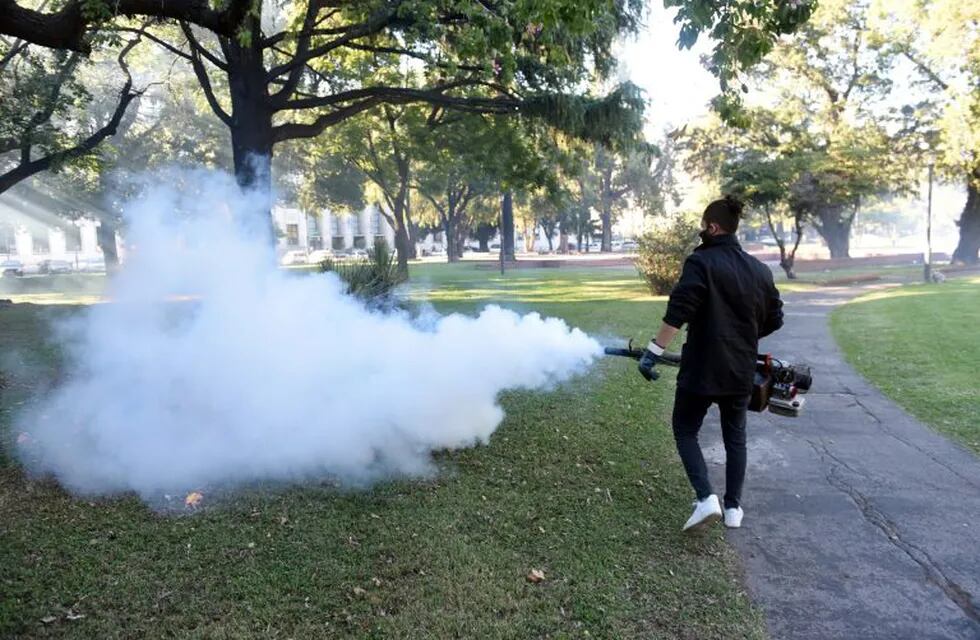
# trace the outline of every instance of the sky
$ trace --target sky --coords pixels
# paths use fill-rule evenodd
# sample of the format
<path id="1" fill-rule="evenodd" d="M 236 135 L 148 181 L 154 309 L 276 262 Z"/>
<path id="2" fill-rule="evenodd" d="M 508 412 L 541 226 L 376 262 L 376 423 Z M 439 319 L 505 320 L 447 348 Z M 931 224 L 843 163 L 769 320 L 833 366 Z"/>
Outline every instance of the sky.
<path id="1" fill-rule="evenodd" d="M 655 140 L 665 128 L 679 126 L 707 113 L 707 102 L 719 92 L 718 80 L 701 65 L 700 56 L 710 52 L 711 42 L 702 37 L 692 50 L 679 50 L 676 45 L 679 28 L 672 22 L 676 11 L 663 8 L 662 3 L 654 0 L 651 4 L 646 26 L 635 40 L 621 44 L 621 62 L 623 73 L 638 86 L 645 90 L 649 101 L 647 135 Z"/>

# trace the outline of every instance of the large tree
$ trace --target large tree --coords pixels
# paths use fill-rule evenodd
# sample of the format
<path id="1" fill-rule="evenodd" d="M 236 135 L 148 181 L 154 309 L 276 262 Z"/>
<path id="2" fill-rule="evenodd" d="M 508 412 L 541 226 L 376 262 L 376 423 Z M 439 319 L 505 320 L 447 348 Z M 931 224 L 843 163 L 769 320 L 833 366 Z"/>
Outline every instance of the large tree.
<path id="1" fill-rule="evenodd" d="M 529 154 L 522 135 L 525 127 L 515 127 L 513 121 L 477 115 L 465 114 L 436 127 L 428 127 L 419 132 L 417 164 L 414 187 L 424 202 L 428 203 L 445 235 L 447 258 L 450 263 L 462 258 L 466 240 L 476 223 L 486 217 L 488 200 L 498 193 L 502 181 L 523 169 L 533 174 L 533 154 Z"/>
<path id="2" fill-rule="evenodd" d="M 641 0 L 540 0 L 535 2 L 470 0 L 370 0 L 360 3 L 299 0 L 273 5 L 257 0 L 231 0 L 217 7 L 204 0 L 152 2 L 145 0 L 69 0 L 54 11 L 37 10 L 15 0 L 0 0 L 0 32 L 41 45 L 84 52 L 92 47 L 94 33 L 130 29 L 126 16 L 145 16 L 161 19 L 152 36 L 161 47 L 186 60 L 192 67 L 213 111 L 230 129 L 236 175 L 243 186 L 269 186 L 268 161 L 276 145 L 288 140 L 316 137 L 327 128 L 384 105 L 428 104 L 437 118 L 441 109 L 542 117 L 578 136 L 607 142 L 625 131 L 638 132 L 637 102 L 630 91 L 615 91 L 603 100 L 578 100 L 568 93 L 594 76 L 605 77 L 615 64 L 610 47 L 617 36 L 637 29 L 642 7 Z M 680 45 L 689 46 L 705 31 L 718 40 L 712 59 L 715 71 L 725 81 L 766 53 L 779 34 L 791 31 L 810 14 L 814 2 L 773 3 L 736 0 L 671 0 L 670 5 L 679 7 Z M 393 62 L 422 70 L 423 83 L 419 86 L 379 81 L 374 71 Z M 173 24 L 180 28 L 175 40 Z"/>
<path id="3" fill-rule="evenodd" d="M 385 105 L 378 111 L 363 114 L 337 128 L 336 135 L 327 141 L 323 141 L 315 147 L 321 155 L 337 157 L 341 162 L 358 170 L 367 186 L 365 196 L 367 203 L 376 208 L 395 232 L 395 246 L 399 271 L 407 275 L 408 260 L 414 256 L 414 244 L 412 214 L 410 203 L 418 130 L 425 126 L 425 115 L 418 107 Z"/>
<path id="4" fill-rule="evenodd" d="M 870 199 L 909 186 L 908 155 L 901 152 L 906 139 L 890 125 L 895 113 L 887 103 L 892 59 L 868 38 L 869 9 L 866 1 L 826 0 L 808 23 L 786 42 L 780 43 L 753 73 L 755 83 L 767 87 L 766 106 L 739 111 L 730 119 L 745 132 L 758 127 L 743 150 L 752 149 L 793 161 L 792 206 L 807 216 L 826 243 L 833 258 L 848 257 L 852 222 L 859 208 Z"/>
<path id="5" fill-rule="evenodd" d="M 668 169 L 670 158 L 664 155 L 655 147 L 648 145 L 621 153 L 597 144 L 593 149 L 592 156 L 583 168 L 584 184 L 593 190 L 601 227 L 601 252 L 611 252 L 612 225 L 631 206 L 646 211 L 663 210 L 665 179 L 671 175 Z"/>
<path id="6" fill-rule="evenodd" d="M 429 0 L 379 0 L 357 3 L 299 0 L 278 5 L 248 2 L 248 11 L 234 11 L 237 1 L 221 12 L 203 9 L 200 2 L 157 3 L 166 7 L 158 11 L 151 3 L 80 2 L 77 15 L 69 10 L 74 3 L 54 14 L 32 13 L 9 1 L 4 3 L 10 13 L 0 20 L 0 30 L 26 38 L 35 36 L 23 27 L 28 18 L 35 24 L 60 25 L 70 18 L 75 34 L 80 20 L 94 13 L 102 16 L 86 24 L 104 30 L 131 31 L 124 21 L 112 21 L 113 15 L 138 13 L 176 20 L 180 31 L 161 25 L 148 34 L 159 46 L 189 62 L 214 113 L 230 129 L 235 172 L 242 186 L 269 187 L 269 161 L 278 142 L 312 137 L 362 112 L 382 107 L 424 103 L 439 109 L 543 116 L 580 134 L 607 140 L 639 120 L 630 113 L 640 105 L 630 92 L 613 92 L 607 100 L 582 101 L 565 95 L 567 88 L 611 69 L 610 46 L 615 36 L 635 29 L 642 9 L 639 0 L 620 2 L 553 0 L 531 3 L 433 2 Z M 421 69 L 421 83 L 401 83 L 387 71 L 404 63 Z M 66 37 L 54 40 L 48 35 L 34 40 L 83 50 L 88 44 Z M 227 29 L 231 20 L 238 20 L 234 30 Z"/>
<path id="7" fill-rule="evenodd" d="M 980 6 L 975 2 L 959 2 L 952 0 L 875 0 L 872 27 L 884 50 L 903 59 L 910 73 L 904 75 L 906 90 L 919 93 L 920 99 L 906 109 L 922 138 L 921 166 L 933 162 L 938 175 L 949 182 L 966 186 L 967 199 L 959 221 L 960 237 L 953 254 L 953 261 L 975 264 L 980 260 L 980 127 L 980 30 Z"/>

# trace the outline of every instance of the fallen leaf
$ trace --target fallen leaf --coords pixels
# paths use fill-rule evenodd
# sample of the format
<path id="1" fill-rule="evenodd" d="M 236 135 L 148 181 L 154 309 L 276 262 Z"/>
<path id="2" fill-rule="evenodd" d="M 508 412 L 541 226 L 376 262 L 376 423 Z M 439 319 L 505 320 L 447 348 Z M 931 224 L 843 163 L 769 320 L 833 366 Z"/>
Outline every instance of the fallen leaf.
<path id="1" fill-rule="evenodd" d="M 58 619 L 57 616 L 48 615 L 48 616 L 43 617 L 39 620 L 44 624 L 49 624 L 56 621 Z"/>
<path id="2" fill-rule="evenodd" d="M 85 618 L 85 614 L 76 613 L 70 610 L 66 613 L 66 620 L 73 621 Z"/>
<path id="3" fill-rule="evenodd" d="M 539 583 L 545 580 L 545 575 L 543 571 L 538 569 L 531 569 L 526 578 L 528 582 L 535 583 Z"/>
<path id="4" fill-rule="evenodd" d="M 355 596 L 362 597 L 366 595 L 367 593 L 365 589 L 361 588 L 361 587 L 357 586 L 353 587 L 352 591 Z"/>
<path id="5" fill-rule="evenodd" d="M 186 507 L 192 508 L 196 508 L 200 504 L 204 497 L 202 493 L 194 491 L 187 495 L 184 502 Z"/>

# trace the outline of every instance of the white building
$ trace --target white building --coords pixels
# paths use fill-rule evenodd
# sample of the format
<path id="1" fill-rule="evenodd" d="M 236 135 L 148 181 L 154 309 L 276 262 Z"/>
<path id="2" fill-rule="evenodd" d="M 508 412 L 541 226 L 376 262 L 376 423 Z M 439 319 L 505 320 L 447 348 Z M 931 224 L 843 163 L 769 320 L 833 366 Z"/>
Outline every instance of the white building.
<path id="1" fill-rule="evenodd" d="M 15 260 L 21 262 L 26 271 L 34 271 L 44 260 L 62 260 L 71 263 L 77 271 L 104 267 L 103 253 L 98 244 L 98 221 L 85 218 L 73 221 L 62 220 L 50 225 L 25 217 L 9 215 L 6 210 L 0 213 L 0 260 Z M 121 244 L 117 235 L 117 247 Z"/>
<path id="2" fill-rule="evenodd" d="M 335 252 L 341 252 L 352 249 L 367 249 L 373 246 L 377 238 L 386 241 L 389 247 L 394 247 L 394 231 L 377 209 L 368 207 L 356 214 L 334 214 L 326 210 L 319 213 L 308 213 L 295 208 L 275 207 L 273 211 L 273 219 L 278 233 L 277 246 L 280 254 L 291 252 L 311 252 L 325 249 Z"/>

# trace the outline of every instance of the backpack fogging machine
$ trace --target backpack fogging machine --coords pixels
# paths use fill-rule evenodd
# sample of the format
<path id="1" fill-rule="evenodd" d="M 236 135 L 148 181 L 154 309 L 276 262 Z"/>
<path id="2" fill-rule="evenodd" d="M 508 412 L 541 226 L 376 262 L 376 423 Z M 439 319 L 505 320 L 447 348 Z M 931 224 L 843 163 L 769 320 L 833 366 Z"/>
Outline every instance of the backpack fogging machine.
<path id="1" fill-rule="evenodd" d="M 751 397 L 748 409 L 757 412 L 768 410 L 779 415 L 794 417 L 801 415 L 805 402 L 803 396 L 811 387 L 812 380 L 809 367 L 805 365 L 791 364 L 773 357 L 769 354 L 758 354 Z M 634 348 L 631 339 L 626 349 L 608 347 L 604 349 L 606 355 L 625 357 L 638 360 L 642 357 L 643 349 Z M 665 352 L 657 359 L 660 363 L 672 366 L 680 366 L 681 355 L 677 353 Z"/>

